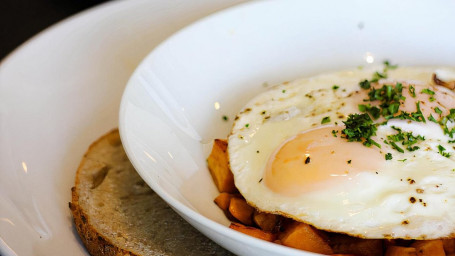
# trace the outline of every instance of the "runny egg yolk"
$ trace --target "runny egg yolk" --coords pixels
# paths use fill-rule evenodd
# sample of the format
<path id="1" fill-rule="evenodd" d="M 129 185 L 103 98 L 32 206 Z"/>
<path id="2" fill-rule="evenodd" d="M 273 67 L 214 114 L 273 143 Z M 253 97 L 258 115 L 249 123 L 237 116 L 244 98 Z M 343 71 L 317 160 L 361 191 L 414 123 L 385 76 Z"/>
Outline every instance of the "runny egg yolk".
<path id="1" fill-rule="evenodd" d="M 367 147 L 357 142 L 349 142 L 345 138 L 340 138 L 342 127 L 336 126 L 324 126 L 303 132 L 284 142 L 269 159 L 266 168 L 264 178 L 265 184 L 274 192 L 288 196 L 297 196 L 303 193 L 319 190 L 336 183 L 351 179 L 357 173 L 366 171 L 375 172 L 381 169 L 385 163 L 384 154 L 375 146 Z M 401 94 L 407 99 L 401 103 L 400 110 L 410 113 L 417 111 L 417 102 L 425 119 L 431 114 L 435 115 L 434 108 L 439 108 L 444 115 L 448 113 L 450 108 L 454 108 L 453 97 L 451 93 L 437 87 L 429 87 L 422 85 L 413 85 L 416 94 L 412 95 L 409 89 L 411 85 L 405 83 Z M 363 100 L 368 98 L 367 91 L 361 91 L 351 99 L 358 104 L 366 104 Z M 378 106 L 380 101 L 371 101 L 371 105 Z M 423 93 L 424 89 L 430 90 L 431 94 Z M 382 117 L 376 121 L 381 122 L 386 120 Z M 337 137 L 333 136 L 332 130 L 337 135 Z M 377 88 L 382 87 L 381 83 Z"/>
<path id="2" fill-rule="evenodd" d="M 357 173 L 364 171 L 370 171 L 374 172 L 381 168 L 385 162 L 384 156 L 380 152 L 379 148 L 374 146 L 366 147 L 362 143 L 354 142 L 349 142 L 345 139 L 340 138 L 342 128 L 337 126 L 325 126 L 304 132 L 286 141 L 270 158 L 267 164 L 264 179 L 265 184 L 273 191 L 282 195 L 291 196 L 297 196 L 306 192 L 322 189 L 334 183 L 340 182 L 344 179 L 349 179 Z M 338 133 L 337 137 L 334 137 L 332 133 L 333 129 Z"/>

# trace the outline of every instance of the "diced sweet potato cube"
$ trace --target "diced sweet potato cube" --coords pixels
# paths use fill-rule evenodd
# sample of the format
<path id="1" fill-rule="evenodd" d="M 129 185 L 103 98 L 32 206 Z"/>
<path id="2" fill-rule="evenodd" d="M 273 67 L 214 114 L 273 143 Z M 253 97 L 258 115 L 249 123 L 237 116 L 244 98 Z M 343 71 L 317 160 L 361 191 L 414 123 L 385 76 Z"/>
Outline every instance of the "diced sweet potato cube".
<path id="1" fill-rule="evenodd" d="M 443 244 L 444 250 L 446 254 L 455 253 L 455 239 L 444 239 L 442 240 Z"/>
<path id="2" fill-rule="evenodd" d="M 227 211 L 229 207 L 230 201 L 233 196 L 232 194 L 226 193 L 222 192 L 224 193 L 220 193 L 214 200 L 215 204 L 217 204 L 219 208 L 220 208 L 224 211 Z"/>
<path id="3" fill-rule="evenodd" d="M 345 254 L 349 254 L 349 253 L 360 256 L 383 256 L 383 241 L 380 239 L 362 239 L 349 236 L 347 235 L 335 234 L 331 236 L 329 243 L 334 252 L 334 253 Z"/>
<path id="4" fill-rule="evenodd" d="M 237 190 L 234 184 L 234 180 L 233 175 L 229 167 L 227 149 L 227 141 L 225 140 L 215 139 L 211 153 L 207 160 L 209 170 L 213 179 L 215 184 L 220 192 L 235 193 Z"/>
<path id="5" fill-rule="evenodd" d="M 322 237 L 316 229 L 307 224 L 298 222 L 294 222 L 286 228 L 281 237 L 281 241 L 283 245 L 312 252 L 324 254 L 332 254 L 333 252 L 326 240 Z"/>
<path id="6" fill-rule="evenodd" d="M 412 247 L 391 246 L 390 246 L 386 248 L 386 251 L 385 256 L 417 256 L 416 249 Z"/>
<path id="7" fill-rule="evenodd" d="M 230 201 L 229 207 L 229 211 L 233 217 L 234 217 L 242 223 L 246 225 L 251 225 L 253 224 L 252 217 L 254 210 L 254 208 L 247 204 L 247 202 L 242 198 L 232 197 Z"/>
<path id="8" fill-rule="evenodd" d="M 277 223 L 278 217 L 277 215 L 263 212 L 255 211 L 253 217 L 253 219 L 257 226 L 259 226 L 262 230 L 269 231 L 273 231 L 275 228 Z"/>
<path id="9" fill-rule="evenodd" d="M 276 235 L 270 232 L 264 231 L 257 228 L 245 226 L 241 224 L 237 223 L 231 223 L 230 228 L 248 235 L 264 240 L 272 242 L 276 240 Z"/>
<path id="10" fill-rule="evenodd" d="M 415 248 L 418 256 L 445 256 L 445 254 L 442 240 L 420 240 L 422 241 L 417 241 L 411 244 L 411 247 Z"/>

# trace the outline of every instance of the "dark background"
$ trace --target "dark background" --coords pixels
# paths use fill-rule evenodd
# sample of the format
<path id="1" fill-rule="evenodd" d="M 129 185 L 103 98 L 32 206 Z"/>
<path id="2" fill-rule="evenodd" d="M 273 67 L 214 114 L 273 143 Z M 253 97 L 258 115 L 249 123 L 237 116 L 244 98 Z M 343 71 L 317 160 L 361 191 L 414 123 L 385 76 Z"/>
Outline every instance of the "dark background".
<path id="1" fill-rule="evenodd" d="M 0 0 L 0 60 L 2 59 L 23 43 L 41 31 L 63 19 L 81 11 L 109 0 Z"/>

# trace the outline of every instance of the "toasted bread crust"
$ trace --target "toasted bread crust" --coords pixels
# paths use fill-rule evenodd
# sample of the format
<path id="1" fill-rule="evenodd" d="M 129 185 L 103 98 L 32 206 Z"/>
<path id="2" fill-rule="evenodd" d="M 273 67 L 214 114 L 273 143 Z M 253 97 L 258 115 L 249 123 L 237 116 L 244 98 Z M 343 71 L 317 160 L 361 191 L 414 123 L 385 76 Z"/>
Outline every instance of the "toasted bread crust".
<path id="1" fill-rule="evenodd" d="M 72 198 L 72 202 L 69 203 L 69 207 L 72 213 L 76 229 L 82 241 L 91 256 L 118 256 L 120 255 L 124 256 L 128 255 L 135 256 L 140 256 L 136 254 L 118 247 L 111 241 L 105 237 L 94 228 L 90 221 L 90 217 L 79 204 L 79 195 L 76 188 L 81 182 L 81 172 L 86 163 L 88 154 L 102 141 L 107 140 L 111 140 L 114 144 L 120 141 L 118 129 L 114 129 L 91 144 L 84 156 L 77 170 L 75 183 L 76 187 L 71 187 Z"/>
<path id="2" fill-rule="evenodd" d="M 130 162 L 122 146 L 118 130 L 115 129 L 95 141 L 88 149 L 81 161 L 76 174 L 75 185 L 72 189 L 72 201 L 69 205 L 74 221 L 75 227 L 88 252 L 94 256 L 133 255 L 141 256 L 150 255 L 186 255 L 190 256 L 213 255 L 227 256 L 231 254 L 201 234 L 179 216 L 143 181 Z"/>
<path id="3" fill-rule="evenodd" d="M 79 196 L 76 191 L 75 187 L 71 187 L 72 197 L 72 202 L 69 203 L 69 207 L 72 213 L 76 229 L 81 239 L 89 253 L 93 256 L 116 256 L 120 255 L 124 256 L 128 255 L 135 256 L 140 256 L 138 255 L 120 248 L 116 246 L 96 230 L 90 223 L 90 218 L 78 204 Z"/>

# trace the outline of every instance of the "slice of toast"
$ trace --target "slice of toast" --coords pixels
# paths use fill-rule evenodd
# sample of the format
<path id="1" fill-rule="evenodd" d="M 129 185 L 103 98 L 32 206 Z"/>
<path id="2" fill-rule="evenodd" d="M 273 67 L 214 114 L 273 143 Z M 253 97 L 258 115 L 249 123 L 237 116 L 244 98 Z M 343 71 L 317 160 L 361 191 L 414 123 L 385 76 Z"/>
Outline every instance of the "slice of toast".
<path id="1" fill-rule="evenodd" d="M 93 143 L 84 156 L 77 171 L 75 185 L 72 189 L 72 201 L 69 205 L 73 215 L 75 226 L 86 248 L 91 255 L 230 255 L 230 253 L 208 239 L 192 227 L 179 216 L 156 194 L 150 189 L 136 172 L 126 156 L 122 146 L 118 130 L 113 130 Z"/>

